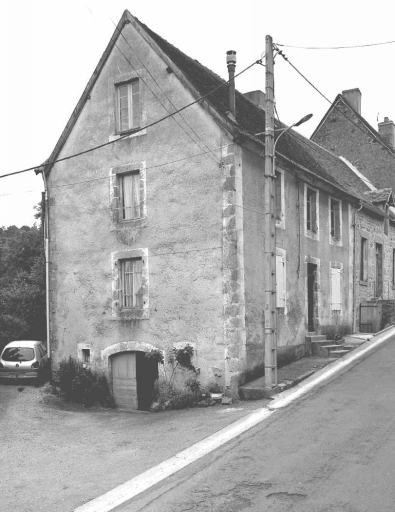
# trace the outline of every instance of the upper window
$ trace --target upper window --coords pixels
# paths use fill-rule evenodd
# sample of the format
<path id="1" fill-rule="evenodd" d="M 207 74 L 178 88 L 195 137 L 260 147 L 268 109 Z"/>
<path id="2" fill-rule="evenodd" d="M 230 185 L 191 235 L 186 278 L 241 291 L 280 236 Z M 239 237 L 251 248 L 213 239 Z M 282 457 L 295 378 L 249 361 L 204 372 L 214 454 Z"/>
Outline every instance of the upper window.
<path id="1" fill-rule="evenodd" d="M 366 282 L 368 279 L 367 270 L 368 272 L 368 241 L 366 238 L 362 237 L 361 238 L 360 263 L 360 280 Z"/>
<path id="2" fill-rule="evenodd" d="M 121 309 L 135 308 L 139 308 L 143 307 L 142 273 L 142 258 L 135 258 L 133 259 L 129 259 L 121 260 L 121 280 Z"/>
<path id="3" fill-rule="evenodd" d="M 280 248 L 276 248 L 276 304 L 277 308 L 286 308 L 286 251 Z"/>
<path id="4" fill-rule="evenodd" d="M 117 132 L 125 132 L 140 127 L 141 123 L 140 93 L 139 82 L 138 80 L 121 84 L 116 87 L 117 99 Z"/>
<path id="5" fill-rule="evenodd" d="M 118 175 L 119 183 L 120 205 L 120 220 L 127 220 L 136 219 L 141 217 L 140 186 L 140 172 L 138 171 L 131 173 Z"/>
<path id="6" fill-rule="evenodd" d="M 306 230 L 312 234 L 318 234 L 318 191 L 315 190 L 308 187 L 306 187 Z"/>
<path id="7" fill-rule="evenodd" d="M 330 234 L 332 239 L 337 242 L 341 240 L 341 202 L 330 197 Z"/>
<path id="8" fill-rule="evenodd" d="M 275 206 L 276 226 L 285 229 L 284 218 L 284 208 L 285 204 L 284 197 L 284 174 L 282 171 L 276 170 L 275 177 Z"/>

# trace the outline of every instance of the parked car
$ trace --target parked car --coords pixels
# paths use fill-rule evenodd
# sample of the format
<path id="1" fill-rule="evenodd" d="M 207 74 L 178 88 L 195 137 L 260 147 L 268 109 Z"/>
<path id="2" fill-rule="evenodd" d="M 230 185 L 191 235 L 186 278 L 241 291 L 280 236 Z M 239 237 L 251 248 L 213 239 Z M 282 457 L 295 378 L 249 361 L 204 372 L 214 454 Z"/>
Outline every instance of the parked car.
<path id="1" fill-rule="evenodd" d="M 43 377 L 48 369 L 49 361 L 47 355 L 47 349 L 41 341 L 21 340 L 19 341 L 12 341 L 5 346 L 0 357 L 0 378 L 13 379 L 39 379 Z"/>

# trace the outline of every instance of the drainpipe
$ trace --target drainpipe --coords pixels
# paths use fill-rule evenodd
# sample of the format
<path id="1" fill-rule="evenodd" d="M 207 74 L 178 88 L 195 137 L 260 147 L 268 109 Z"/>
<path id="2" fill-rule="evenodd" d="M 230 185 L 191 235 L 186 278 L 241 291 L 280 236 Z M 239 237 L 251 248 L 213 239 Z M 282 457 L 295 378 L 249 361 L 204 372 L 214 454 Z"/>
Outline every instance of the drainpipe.
<path id="1" fill-rule="evenodd" d="M 51 360 L 51 350 L 50 333 L 50 329 L 49 292 L 49 216 L 48 193 L 48 189 L 46 177 L 44 167 L 41 167 L 35 170 L 36 175 L 40 173 L 43 177 L 44 189 L 44 223 L 43 227 L 44 231 L 45 251 L 45 261 L 46 283 L 46 324 L 47 346 L 47 355 L 49 360 Z"/>
<path id="2" fill-rule="evenodd" d="M 229 84 L 228 88 L 229 92 L 229 109 L 232 115 L 236 118 L 235 95 L 235 82 L 234 80 L 236 64 L 236 52 L 232 50 L 227 52 L 227 63 L 229 78 Z"/>
<path id="3" fill-rule="evenodd" d="M 361 202 L 359 208 L 354 211 L 354 220 L 353 224 L 354 230 L 354 237 L 353 260 L 353 317 L 352 328 L 353 332 L 356 332 L 356 278 L 356 274 L 355 270 L 356 266 L 356 220 L 357 212 L 359 212 L 362 208 L 363 206 Z"/>

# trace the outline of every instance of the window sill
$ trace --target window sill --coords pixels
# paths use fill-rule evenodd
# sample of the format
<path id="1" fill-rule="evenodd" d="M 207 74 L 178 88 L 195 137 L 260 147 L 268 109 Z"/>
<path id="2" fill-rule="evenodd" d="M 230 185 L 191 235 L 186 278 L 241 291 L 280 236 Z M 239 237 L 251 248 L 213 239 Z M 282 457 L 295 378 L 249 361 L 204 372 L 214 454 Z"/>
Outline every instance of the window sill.
<path id="1" fill-rule="evenodd" d="M 149 308 L 138 308 L 124 309 L 118 310 L 114 316 L 113 315 L 113 320 L 118 321 L 129 321 L 149 319 Z"/>
<path id="2" fill-rule="evenodd" d="M 121 137 L 125 139 L 136 137 L 147 134 L 147 129 L 145 128 L 143 129 L 137 129 L 140 131 L 132 130 L 123 132 L 110 135 L 109 138 L 109 142 L 111 142 L 120 139 Z"/>
<path id="3" fill-rule="evenodd" d="M 147 224 L 147 217 L 146 216 L 138 218 L 123 220 L 119 220 L 116 225 L 120 228 L 125 227 L 131 227 L 136 228 L 145 227 Z"/>
<path id="4" fill-rule="evenodd" d="M 361 286 L 368 286 L 368 282 L 366 281 L 360 280 L 359 283 Z"/>
<path id="5" fill-rule="evenodd" d="M 306 229 L 305 232 L 305 236 L 311 239 L 319 241 L 319 233 L 317 230 L 316 232 L 309 230 Z"/>

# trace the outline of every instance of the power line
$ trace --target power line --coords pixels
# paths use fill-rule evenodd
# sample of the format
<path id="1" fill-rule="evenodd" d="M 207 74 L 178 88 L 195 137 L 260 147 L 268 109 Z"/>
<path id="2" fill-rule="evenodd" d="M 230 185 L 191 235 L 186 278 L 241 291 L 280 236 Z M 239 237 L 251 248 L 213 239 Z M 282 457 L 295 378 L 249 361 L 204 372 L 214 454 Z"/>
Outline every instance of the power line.
<path id="1" fill-rule="evenodd" d="M 358 124 L 350 117 L 338 107 L 331 102 L 317 87 L 292 64 L 289 59 L 282 51 L 277 48 L 278 52 L 283 58 L 307 83 L 313 88 L 331 105 L 333 105 L 333 108 L 339 112 L 350 122 L 363 133 L 366 135 L 366 133 L 359 124 Z M 393 155 L 389 148 L 386 148 L 391 155 Z"/>
<path id="2" fill-rule="evenodd" d="M 312 50 L 327 50 L 350 49 L 361 48 L 385 45 L 386 45 L 395 43 L 395 39 L 390 41 L 376 43 L 364 44 L 360 45 L 342 46 L 320 47 L 316 46 L 308 47 L 289 45 L 277 43 L 275 44 L 278 46 L 297 49 Z"/>
<path id="3" fill-rule="evenodd" d="M 10 176 L 26 172 L 35 170 L 40 167 L 51 165 L 77 157 L 97 150 L 101 148 L 115 143 L 121 140 L 158 124 L 180 112 L 200 102 L 215 92 L 229 83 L 228 79 L 207 93 L 192 102 L 165 116 L 145 126 L 135 130 L 132 132 L 121 136 L 116 139 L 82 151 L 62 158 L 51 161 L 47 161 L 41 164 L 30 167 L 22 170 L 0 175 L 0 178 L 4 178 Z M 257 60 L 235 75 L 234 79 L 248 70 L 256 64 L 261 64 L 261 60 Z"/>
<path id="4" fill-rule="evenodd" d="M 129 47 L 133 54 L 138 60 L 147 72 L 157 86 L 161 92 L 169 102 L 174 109 L 177 110 L 176 107 L 171 100 L 166 94 L 161 87 L 154 77 L 145 65 L 143 61 L 139 58 L 137 54 L 133 52 L 133 49 L 128 40 L 126 39 L 121 30 L 119 30 L 113 20 L 110 18 L 116 29 Z M 169 111 L 160 99 L 149 86 L 147 83 L 138 72 L 127 57 L 115 42 L 115 45 L 125 59 L 129 64 L 133 70 L 155 97 L 165 110 L 165 111 L 169 113 Z M 186 124 L 194 134 L 207 149 L 209 149 L 207 145 L 200 137 L 183 116 L 179 113 L 180 116 Z M 172 118 L 180 127 L 193 142 L 198 145 L 199 148 L 202 149 L 198 142 L 196 142 L 177 119 L 174 117 Z M 215 159 L 218 164 L 220 162 Z"/>

